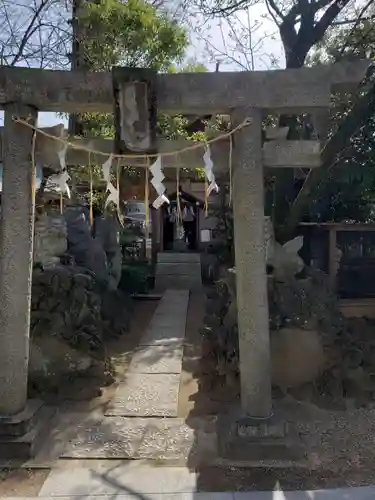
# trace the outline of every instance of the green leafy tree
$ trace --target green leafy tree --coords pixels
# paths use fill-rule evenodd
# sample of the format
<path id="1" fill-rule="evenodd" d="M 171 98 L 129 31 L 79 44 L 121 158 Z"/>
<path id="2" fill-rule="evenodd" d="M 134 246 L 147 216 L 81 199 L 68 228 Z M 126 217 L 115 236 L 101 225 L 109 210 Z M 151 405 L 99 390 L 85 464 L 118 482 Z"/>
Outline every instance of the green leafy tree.
<path id="1" fill-rule="evenodd" d="M 84 67 L 92 71 L 108 71 L 114 66 L 119 65 L 133 67 L 146 67 L 155 69 L 159 71 L 169 71 L 173 65 L 181 63 L 188 43 L 187 33 L 184 27 L 179 25 L 164 11 L 159 11 L 151 4 L 143 0 L 131 0 L 124 2 L 117 0 L 102 0 L 98 2 L 85 1 L 77 13 L 78 17 L 76 32 L 80 42 L 79 53 L 75 56 L 84 61 Z M 79 117 L 81 131 L 83 136 L 114 138 L 113 114 L 86 113 Z M 71 168 L 71 173 L 74 177 L 76 183 L 88 183 L 90 167 L 81 167 Z M 101 182 L 101 169 L 94 165 L 91 169 L 95 185 Z M 133 178 L 139 176 L 140 172 L 129 169 L 126 173 Z M 95 193 L 96 200 L 102 200 L 103 194 Z"/>
<path id="2" fill-rule="evenodd" d="M 98 2 L 85 2 L 83 11 L 80 17 L 80 22 L 85 33 L 83 41 L 83 49 L 85 53 L 85 59 L 91 70 L 109 70 L 114 66 L 119 64 L 132 67 L 147 67 L 165 71 L 169 69 L 170 65 L 174 62 L 182 60 L 188 42 L 185 29 L 170 18 L 168 13 L 159 11 L 152 5 L 142 0 L 129 0 L 125 2 L 118 0 L 102 0 Z"/>
<path id="3" fill-rule="evenodd" d="M 254 13 L 253 7 L 258 4 L 263 4 L 267 11 L 266 17 L 272 20 L 278 32 L 284 53 L 286 68 L 299 68 L 305 65 L 311 52 L 325 41 L 327 37 L 340 39 L 342 31 L 351 32 L 349 51 L 358 56 L 367 53 L 362 42 L 363 34 L 369 40 L 368 31 L 372 30 L 370 37 L 374 37 L 372 29 L 374 18 L 374 0 L 370 0 L 357 5 L 351 0 L 294 0 L 286 2 L 282 0 L 194 0 L 204 15 L 204 22 L 213 17 L 224 20 L 231 29 L 233 21 L 238 30 L 229 29 L 229 33 L 233 33 L 236 50 L 242 52 L 241 62 L 247 61 L 246 69 L 253 69 L 254 55 L 253 35 L 259 27 L 258 21 L 248 23 L 247 32 L 238 37 L 239 30 L 247 28 L 242 21 L 247 15 L 249 20 Z M 279 169 L 272 173 L 273 204 L 278 226 L 285 225 L 294 229 L 302 214 L 300 210 L 293 208 L 299 187 L 295 182 L 293 169 Z M 289 126 L 289 139 L 298 139 L 305 138 L 306 129 L 300 126 L 301 117 L 282 115 L 279 120 L 279 126 Z M 222 41 L 227 53 L 217 52 L 220 58 L 233 62 L 233 56 L 224 40 Z M 357 38 L 354 51 L 353 41 L 357 34 Z M 306 199 L 303 200 L 304 207 L 308 204 Z M 344 49 L 346 55 L 349 49 Z M 304 199 L 304 192 L 300 194 Z"/>
<path id="4" fill-rule="evenodd" d="M 359 121 L 351 137 L 347 148 L 343 149 L 339 154 L 329 173 L 328 177 L 316 191 L 315 195 L 310 207 L 310 212 L 313 217 L 323 220 L 342 220 L 349 219 L 357 221 L 368 221 L 374 219 L 375 183 L 375 110 L 373 103 L 370 103 L 365 116 Z M 340 26 L 324 38 L 312 55 L 309 64 L 318 64 L 322 62 L 333 62 L 354 57 L 375 57 L 375 37 L 372 21 L 364 20 L 352 26 Z M 332 116 L 332 134 L 336 131 L 337 125 L 348 116 L 352 109 L 354 100 L 351 94 L 336 96 Z M 365 92 L 374 93 L 374 84 L 370 76 Z M 374 6 L 369 11 L 370 17 L 375 11 Z"/>

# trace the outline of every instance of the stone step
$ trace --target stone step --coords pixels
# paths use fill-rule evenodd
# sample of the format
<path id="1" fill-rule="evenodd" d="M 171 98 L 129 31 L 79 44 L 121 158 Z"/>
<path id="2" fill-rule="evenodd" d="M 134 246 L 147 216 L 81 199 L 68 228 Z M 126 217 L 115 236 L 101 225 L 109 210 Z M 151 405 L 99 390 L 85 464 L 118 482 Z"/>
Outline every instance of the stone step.
<path id="1" fill-rule="evenodd" d="M 194 275 L 201 276 L 201 267 L 200 263 L 195 262 L 183 263 L 167 263 L 159 262 L 157 265 L 156 273 L 166 275 Z"/>
<path id="2" fill-rule="evenodd" d="M 180 289 L 197 290 L 201 288 L 202 284 L 201 276 L 181 275 L 169 275 L 157 274 L 155 281 L 155 290 L 160 291 L 170 288 L 176 289 Z"/>
<path id="3" fill-rule="evenodd" d="M 200 254 L 180 253 L 159 253 L 158 255 L 155 276 L 155 291 L 162 291 L 168 289 L 177 289 L 196 290 L 201 288 L 202 284 L 202 276 L 200 258 Z"/>
<path id="4" fill-rule="evenodd" d="M 200 264 L 201 261 L 199 253 L 187 253 L 164 252 L 162 253 L 158 253 L 157 258 L 157 263 L 196 263 Z"/>

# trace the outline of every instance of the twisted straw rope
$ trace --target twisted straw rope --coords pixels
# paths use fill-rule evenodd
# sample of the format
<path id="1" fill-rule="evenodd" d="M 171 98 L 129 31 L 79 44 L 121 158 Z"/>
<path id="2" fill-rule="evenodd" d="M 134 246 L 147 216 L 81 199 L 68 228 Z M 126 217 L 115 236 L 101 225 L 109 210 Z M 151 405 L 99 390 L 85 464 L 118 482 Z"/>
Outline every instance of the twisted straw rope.
<path id="1" fill-rule="evenodd" d="M 183 153 L 201 148 L 204 148 L 209 145 L 224 139 L 230 137 L 238 131 L 251 124 L 251 118 L 246 118 L 246 119 L 230 131 L 203 142 L 199 142 L 175 151 L 152 154 L 112 154 L 112 157 L 121 159 L 142 158 L 148 159 L 153 158 L 156 156 L 165 157 L 177 155 Z M 91 154 L 94 154 L 108 157 L 109 153 L 93 149 L 86 146 L 73 143 L 63 138 L 52 135 L 20 118 L 13 117 L 13 121 L 23 125 L 48 138 L 54 140 L 74 149 L 84 151 Z"/>

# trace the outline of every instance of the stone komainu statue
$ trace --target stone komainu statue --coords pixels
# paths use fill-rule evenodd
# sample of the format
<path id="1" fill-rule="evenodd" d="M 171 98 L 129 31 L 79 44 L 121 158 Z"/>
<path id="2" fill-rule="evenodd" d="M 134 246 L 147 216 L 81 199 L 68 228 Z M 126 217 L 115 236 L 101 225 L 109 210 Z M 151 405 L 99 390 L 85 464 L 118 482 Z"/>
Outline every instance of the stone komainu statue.
<path id="1" fill-rule="evenodd" d="M 266 263 L 273 268 L 273 275 L 277 278 L 282 279 L 288 276 L 293 276 L 299 273 L 304 267 L 304 262 L 298 254 L 303 245 L 303 236 L 298 236 L 282 245 L 275 241 L 272 223 L 270 217 L 265 217 L 264 227 L 265 231 L 265 241 Z"/>

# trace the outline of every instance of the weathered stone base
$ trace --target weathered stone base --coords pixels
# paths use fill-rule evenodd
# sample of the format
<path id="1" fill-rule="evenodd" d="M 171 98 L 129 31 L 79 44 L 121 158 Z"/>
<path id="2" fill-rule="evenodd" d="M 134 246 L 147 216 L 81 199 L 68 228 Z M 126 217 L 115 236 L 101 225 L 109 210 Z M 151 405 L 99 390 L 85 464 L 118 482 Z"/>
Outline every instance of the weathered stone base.
<path id="1" fill-rule="evenodd" d="M 297 462 L 301 463 L 305 457 L 305 453 L 301 439 L 299 435 L 293 427 L 282 419 L 282 416 L 277 413 L 268 420 L 262 420 L 245 417 L 238 412 L 237 415 L 225 415 L 219 417 L 217 430 L 218 434 L 218 442 L 219 454 L 222 459 L 238 464 L 239 462 L 250 463 L 276 463 L 279 465 L 283 463 L 290 464 L 292 462 Z"/>
<path id="2" fill-rule="evenodd" d="M 18 414 L 10 417 L 0 417 L 0 459 L 4 460 L 21 459 L 28 459 L 33 457 L 42 437 L 45 437 L 46 424 L 53 414 L 53 410 L 43 406 L 42 402 L 38 400 L 30 400 L 24 410 Z"/>

